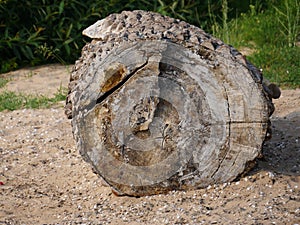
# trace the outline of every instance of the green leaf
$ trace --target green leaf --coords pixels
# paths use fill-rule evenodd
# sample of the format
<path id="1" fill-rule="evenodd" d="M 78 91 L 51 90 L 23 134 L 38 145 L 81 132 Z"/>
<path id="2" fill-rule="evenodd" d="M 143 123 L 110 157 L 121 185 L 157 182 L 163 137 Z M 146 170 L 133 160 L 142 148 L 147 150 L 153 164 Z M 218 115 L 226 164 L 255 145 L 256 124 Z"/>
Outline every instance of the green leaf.
<path id="1" fill-rule="evenodd" d="M 67 45 L 75 40 L 72 38 L 69 39 L 65 41 L 64 42 L 65 45 Z"/>
<path id="2" fill-rule="evenodd" d="M 64 47 L 67 53 L 67 56 L 71 56 L 70 55 L 71 50 L 69 45 L 67 44 L 65 45 L 64 46 Z"/>
<path id="3" fill-rule="evenodd" d="M 59 5 L 59 15 L 61 15 L 64 10 L 64 1 L 61 1 Z"/>
<path id="4" fill-rule="evenodd" d="M 66 33 L 66 38 L 69 38 L 71 32 L 73 27 L 73 24 L 71 23 Z"/>

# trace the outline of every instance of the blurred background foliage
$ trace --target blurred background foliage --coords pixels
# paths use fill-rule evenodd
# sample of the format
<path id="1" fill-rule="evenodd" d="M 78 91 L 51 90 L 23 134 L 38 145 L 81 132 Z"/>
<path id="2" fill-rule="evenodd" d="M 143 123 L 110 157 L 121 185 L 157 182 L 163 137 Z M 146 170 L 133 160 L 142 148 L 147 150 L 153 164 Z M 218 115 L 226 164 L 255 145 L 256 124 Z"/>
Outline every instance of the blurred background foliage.
<path id="1" fill-rule="evenodd" d="M 300 87 L 300 49 L 299 45 L 300 15 L 300 0 L 197 0 L 106 0 L 0 0 L 0 51 L 1 73 L 25 66 L 32 66 L 52 63 L 73 64 L 80 56 L 81 49 L 89 39 L 82 36 L 81 31 L 98 20 L 107 16 L 112 13 L 116 13 L 126 10 L 140 9 L 158 12 L 162 14 L 184 20 L 201 28 L 240 50 L 245 53 L 256 66 L 262 68 L 266 77 L 272 81 L 284 87 Z"/>

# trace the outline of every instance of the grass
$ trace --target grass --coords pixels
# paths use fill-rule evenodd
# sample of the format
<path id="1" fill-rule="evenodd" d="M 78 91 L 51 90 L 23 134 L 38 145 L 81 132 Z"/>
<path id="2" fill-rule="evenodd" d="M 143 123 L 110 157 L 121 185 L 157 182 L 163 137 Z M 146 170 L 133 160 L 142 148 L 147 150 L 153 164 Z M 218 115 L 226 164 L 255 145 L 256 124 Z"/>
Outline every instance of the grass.
<path id="1" fill-rule="evenodd" d="M 299 0 L 284 0 L 271 6 L 265 10 L 262 10 L 262 7 L 257 0 L 255 5 L 250 5 L 250 9 L 247 13 L 243 13 L 237 18 L 227 21 L 226 15 L 223 15 L 223 23 L 216 23 L 215 18 L 211 16 L 213 24 L 213 35 L 221 39 L 239 49 L 246 47 L 254 50 L 252 54 L 247 57 L 252 63 L 263 70 L 263 75 L 268 79 L 283 88 L 300 88 L 300 47 L 296 45 L 300 40 L 300 23 L 299 19 L 300 11 L 299 7 L 300 3 Z M 225 8 L 222 13 L 226 13 Z M 270 5 L 272 1 L 270 0 Z"/>
<path id="2" fill-rule="evenodd" d="M 0 88 L 4 87 L 9 81 L 8 79 L 2 78 L 0 76 Z"/>
<path id="3" fill-rule="evenodd" d="M 295 46 L 299 33 L 299 26 L 300 20 L 299 22 L 300 12 L 300 1 L 296 0 L 283 0 L 283 4 L 278 7 L 274 6 L 274 8 L 276 11 L 278 22 L 280 23 L 282 30 L 281 30 L 286 38 L 288 43 L 288 46 L 291 47 Z"/>
<path id="4" fill-rule="evenodd" d="M 288 47 L 272 48 L 267 45 L 260 48 L 260 50 L 247 58 L 258 67 L 263 68 L 263 75 L 272 82 L 278 84 L 280 87 L 285 89 L 290 88 L 300 88 L 300 62 L 299 58 L 300 54 L 300 47 L 292 47 L 294 48 Z"/>
<path id="5" fill-rule="evenodd" d="M 20 94 L 13 92 L 9 91 L 5 91 L 1 93 L 0 94 L 0 112 L 5 110 L 14 111 L 12 110 L 25 109 L 23 108 L 30 109 L 28 108 L 33 109 L 48 108 L 52 106 L 61 101 L 64 101 L 66 98 L 66 89 L 60 88 L 57 92 L 54 97 L 50 98 L 42 95 L 39 96 L 35 95 L 27 95 L 19 93 Z"/>

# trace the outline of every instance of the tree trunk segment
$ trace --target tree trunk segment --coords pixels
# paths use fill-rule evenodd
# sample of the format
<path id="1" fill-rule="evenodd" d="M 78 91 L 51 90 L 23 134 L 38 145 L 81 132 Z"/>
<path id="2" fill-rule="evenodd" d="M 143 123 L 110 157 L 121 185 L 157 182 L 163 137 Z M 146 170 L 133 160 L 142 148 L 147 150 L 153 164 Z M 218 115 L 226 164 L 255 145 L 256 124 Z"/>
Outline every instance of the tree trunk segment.
<path id="1" fill-rule="evenodd" d="M 82 33 L 94 39 L 83 48 L 81 59 L 76 62 L 70 79 L 66 110 L 67 117 L 72 118 L 73 133 L 79 150 L 84 159 L 90 163 L 96 171 L 114 190 L 117 194 L 137 196 L 156 194 L 172 190 L 186 190 L 204 187 L 211 184 L 231 181 L 244 171 L 248 163 L 252 161 L 259 155 L 266 136 L 270 136 L 269 116 L 275 111 L 271 100 L 272 94 L 267 86 L 263 85 L 261 72 L 250 63 L 236 50 L 198 28 L 187 23 L 151 12 L 137 11 L 130 12 L 126 11 L 119 14 L 113 14 L 89 27 Z"/>

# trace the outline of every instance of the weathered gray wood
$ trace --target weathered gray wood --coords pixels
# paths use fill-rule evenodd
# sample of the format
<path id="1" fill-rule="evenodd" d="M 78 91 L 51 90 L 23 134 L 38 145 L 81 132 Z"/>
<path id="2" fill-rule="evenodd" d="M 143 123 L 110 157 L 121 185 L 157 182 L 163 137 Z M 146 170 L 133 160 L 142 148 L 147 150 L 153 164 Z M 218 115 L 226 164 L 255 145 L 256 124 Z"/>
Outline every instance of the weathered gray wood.
<path id="1" fill-rule="evenodd" d="M 211 184 L 231 181 L 244 171 L 247 163 L 254 160 L 260 153 L 263 142 L 268 132 L 269 118 L 274 109 L 271 99 L 272 95 L 267 86 L 263 87 L 261 73 L 238 52 L 233 48 L 210 36 L 200 29 L 181 21 L 149 12 L 135 11 L 114 14 L 96 23 L 83 32 L 94 40 L 84 47 L 81 58 L 76 63 L 70 79 L 70 92 L 67 100 L 66 113 L 72 120 L 73 131 L 77 146 L 83 158 L 91 164 L 100 176 L 112 186 L 116 193 L 137 196 L 154 194 L 176 189 L 191 189 L 203 187 Z"/>

